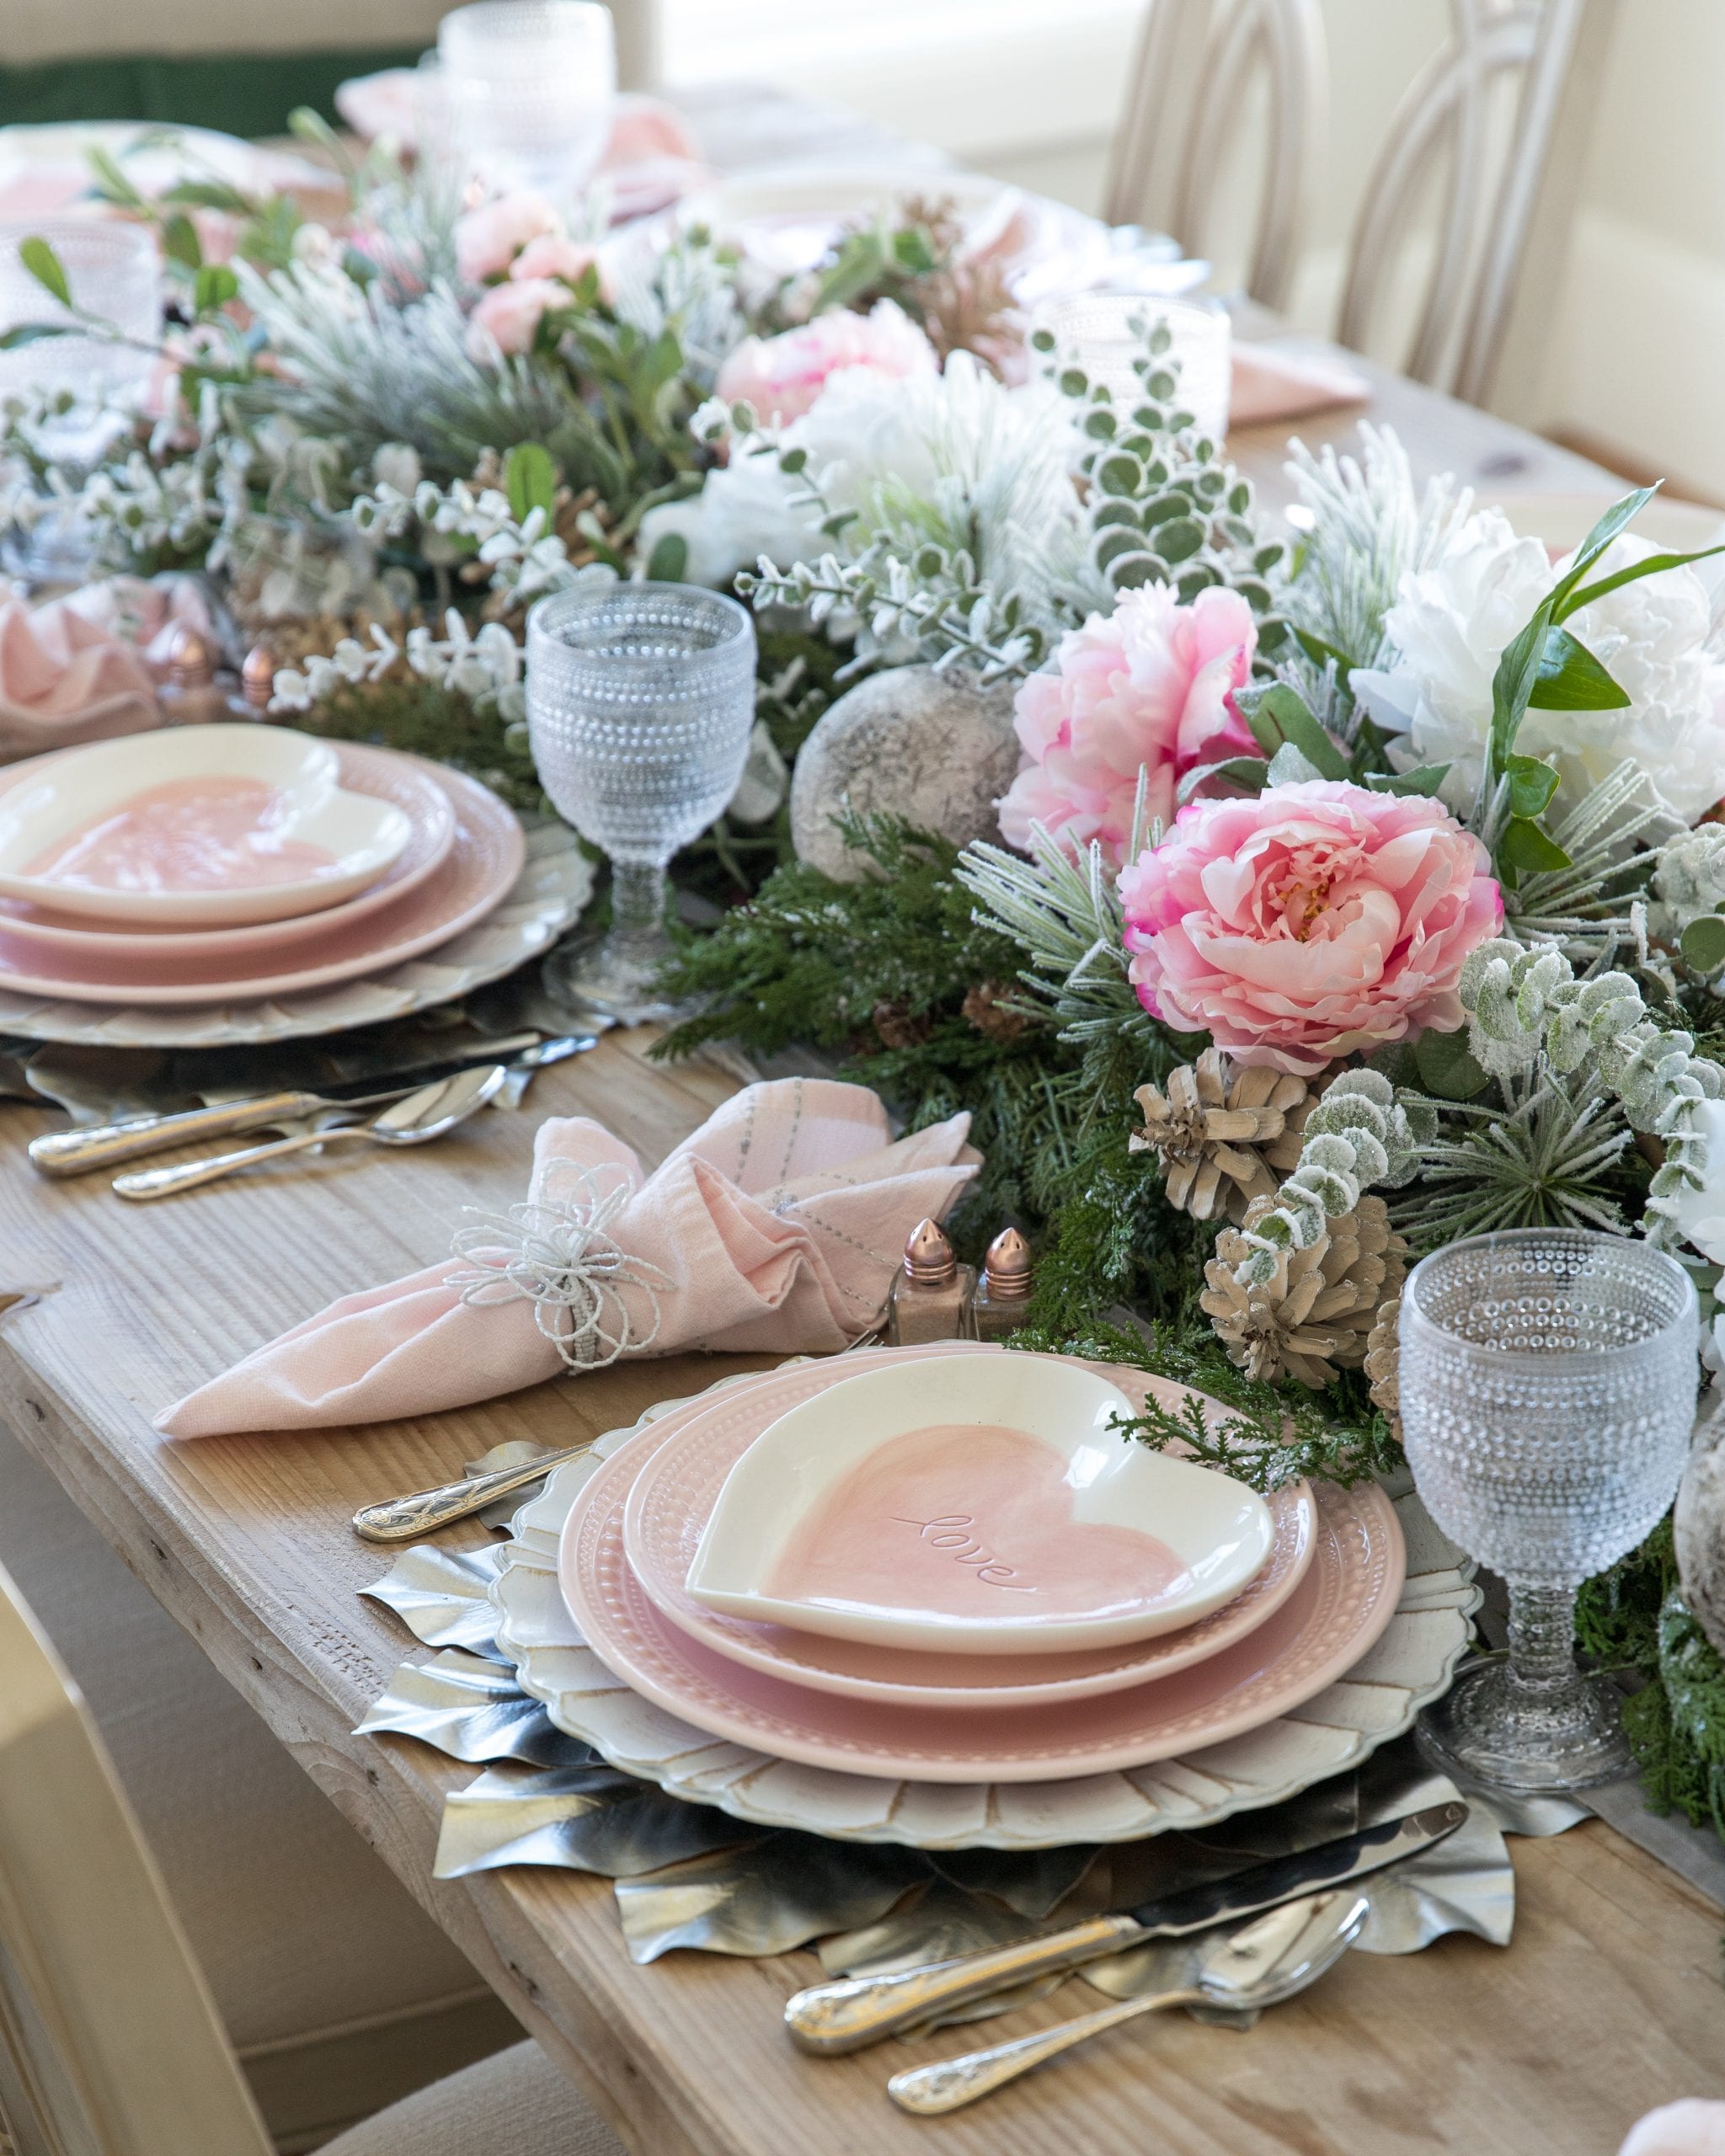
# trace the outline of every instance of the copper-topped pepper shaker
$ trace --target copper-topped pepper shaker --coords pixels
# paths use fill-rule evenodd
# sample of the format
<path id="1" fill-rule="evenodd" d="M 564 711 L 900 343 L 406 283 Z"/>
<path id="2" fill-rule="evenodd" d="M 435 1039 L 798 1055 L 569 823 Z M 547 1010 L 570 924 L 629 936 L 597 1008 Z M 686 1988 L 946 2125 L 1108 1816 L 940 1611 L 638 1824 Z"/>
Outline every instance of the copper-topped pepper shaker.
<path id="1" fill-rule="evenodd" d="M 172 724 L 204 723 L 231 718 L 225 691 L 216 682 L 215 656 L 205 638 L 184 623 L 174 632 L 168 648 L 169 681 L 159 692 L 159 700 Z"/>
<path id="2" fill-rule="evenodd" d="M 959 1263 L 949 1240 L 935 1220 L 925 1218 L 913 1230 L 905 1244 L 903 1263 L 889 1289 L 886 1316 L 888 1341 L 895 1347 L 970 1337 L 969 1305 L 975 1286 L 974 1268 Z"/>
<path id="3" fill-rule="evenodd" d="M 1028 1240 L 1016 1227 L 1007 1226 L 990 1244 L 972 1301 L 973 1328 L 978 1339 L 991 1341 L 1005 1340 L 1026 1324 L 1033 1286 L 1032 1255 Z"/>

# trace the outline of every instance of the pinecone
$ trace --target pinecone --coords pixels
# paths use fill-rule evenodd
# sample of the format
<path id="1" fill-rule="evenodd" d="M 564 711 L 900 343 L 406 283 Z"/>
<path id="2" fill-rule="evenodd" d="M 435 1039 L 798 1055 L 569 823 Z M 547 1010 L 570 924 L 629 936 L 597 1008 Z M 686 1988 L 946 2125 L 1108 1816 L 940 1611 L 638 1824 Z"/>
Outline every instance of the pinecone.
<path id="1" fill-rule="evenodd" d="M 1349 1214 L 1329 1221 L 1325 1236 L 1306 1250 L 1281 1252 L 1274 1275 L 1263 1285 L 1242 1286 L 1234 1276 L 1250 1251 L 1241 1229 L 1226 1228 L 1218 1237 L 1215 1257 L 1206 1265 L 1207 1286 L 1199 1300 L 1233 1363 L 1251 1378 L 1268 1382 L 1289 1376 L 1316 1390 L 1333 1380 L 1339 1367 L 1358 1367 L 1364 1362 L 1375 1317 L 1386 1297 L 1400 1295 L 1407 1246 L 1391 1228 L 1383 1200 L 1367 1195 Z M 1242 1227 L 1249 1231 L 1273 1208 L 1273 1198 L 1259 1198 L 1248 1208 Z"/>
<path id="2" fill-rule="evenodd" d="M 1399 1392 L 1399 1342 L 1398 1324 L 1401 1295 L 1399 1288 L 1381 1302 L 1369 1340 L 1364 1366 L 1371 1399 L 1389 1422 L 1392 1435 L 1398 1446 L 1402 1441 Z"/>
<path id="3" fill-rule="evenodd" d="M 871 1022 L 881 1045 L 889 1050 L 900 1050 L 921 1045 L 929 1038 L 933 1030 L 932 1018 L 927 1013 L 913 1015 L 904 1002 L 884 999 L 876 1003 L 871 1012 Z"/>
<path id="4" fill-rule="evenodd" d="M 1225 1212 L 1238 1221 L 1251 1203 L 1274 1196 L 1280 1174 L 1292 1171 L 1300 1159 L 1302 1129 L 1314 1103 L 1305 1080 L 1264 1066 L 1234 1071 L 1218 1049 L 1211 1047 L 1194 1065 L 1179 1066 L 1170 1074 L 1164 1091 L 1146 1084 L 1135 1094 L 1146 1121 L 1129 1141 L 1133 1150 L 1153 1149 L 1160 1157 L 1169 1203 L 1203 1221 Z"/>
<path id="5" fill-rule="evenodd" d="M 968 990 L 960 1010 L 964 1020 L 987 1038 L 1007 1045 L 1022 1037 L 1030 1022 L 1025 1013 L 1002 1005 L 1001 999 L 1013 993 L 1008 985 L 990 980 Z"/>

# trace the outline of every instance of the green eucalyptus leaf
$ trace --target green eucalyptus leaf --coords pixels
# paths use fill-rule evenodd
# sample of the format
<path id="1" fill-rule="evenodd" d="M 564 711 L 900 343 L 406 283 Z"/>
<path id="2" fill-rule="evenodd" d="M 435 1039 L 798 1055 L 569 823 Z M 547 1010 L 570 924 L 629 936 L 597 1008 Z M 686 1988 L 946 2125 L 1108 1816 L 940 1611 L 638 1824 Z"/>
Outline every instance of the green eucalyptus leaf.
<path id="1" fill-rule="evenodd" d="M 646 574 L 650 580 L 676 583 L 683 580 L 687 564 L 688 550 L 686 539 L 681 533 L 665 533 L 655 544 L 648 562 Z"/>
<path id="2" fill-rule="evenodd" d="M 105 199 L 119 205 L 142 211 L 147 207 L 144 198 L 110 152 L 99 143 L 91 142 L 85 145 L 85 156 L 97 182 L 97 191 Z"/>
<path id="3" fill-rule="evenodd" d="M 1562 620 L 1585 602 L 1574 595 L 1587 573 L 1658 491 L 1654 486 L 1636 489 L 1616 501 L 1599 518 L 1577 550 L 1570 566 L 1549 596 L 1554 619 Z"/>
<path id="4" fill-rule="evenodd" d="M 1205 782 L 1214 779 L 1226 781 L 1252 794 L 1261 792 L 1268 780 L 1269 765 L 1265 760 L 1238 756 L 1200 766 L 1188 771 L 1179 781 L 1177 789 L 1177 804 L 1183 805 Z"/>
<path id="5" fill-rule="evenodd" d="M 1136 588 L 1151 582 L 1167 580 L 1167 565 L 1156 554 L 1146 551 L 1135 551 L 1118 557 L 1108 564 L 1107 574 L 1111 586 L 1117 590 Z"/>
<path id="6" fill-rule="evenodd" d="M 68 280 L 59 255 L 49 242 L 38 235 L 29 236 L 20 243 L 18 258 L 28 273 L 55 298 L 68 307 L 72 305 Z"/>
<path id="7" fill-rule="evenodd" d="M 1702 915 L 1688 923 L 1679 938 L 1679 951 L 1685 964 L 1698 974 L 1710 978 L 1725 966 L 1725 920 L 1717 912 Z"/>
<path id="8" fill-rule="evenodd" d="M 1414 1043 L 1413 1058 L 1423 1089 L 1440 1099 L 1462 1101 L 1474 1098 L 1489 1083 L 1487 1075 L 1469 1051 L 1467 1030 L 1445 1033 L 1428 1028 Z"/>
<path id="9" fill-rule="evenodd" d="M 505 486 L 512 516 L 517 524 L 522 523 L 535 508 L 542 509 L 548 521 L 554 508 L 558 469 L 549 452 L 538 442 L 516 444 L 509 451 L 504 462 Z"/>
<path id="10" fill-rule="evenodd" d="M 239 290 L 238 275 L 227 264 L 205 264 L 197 267 L 194 286 L 194 301 L 196 312 L 200 315 L 214 313 L 237 296 Z"/>
<path id="11" fill-rule="evenodd" d="M 1600 710 L 1627 707 L 1632 702 L 1598 658 L 1567 630 L 1555 625 L 1548 630 L 1535 680 L 1528 697 L 1530 707 L 1564 711 Z"/>
<path id="12" fill-rule="evenodd" d="M 1578 591 L 1564 611 L 1570 614 L 1626 584 L 1670 568 L 1688 565 L 1725 552 L 1725 544 L 1690 552 L 1668 552 L 1658 553 L 1625 568 Z"/>
<path id="13" fill-rule="evenodd" d="M 41 340 L 78 334 L 74 325 L 61 324 L 25 323 L 19 325 L 0 334 L 0 352 L 18 350 Z"/>
<path id="14" fill-rule="evenodd" d="M 199 270 L 204 262 L 201 244 L 191 219 L 182 211 L 176 211 L 166 218 L 162 227 L 162 246 L 167 258 L 193 271 Z"/>
<path id="15" fill-rule="evenodd" d="M 1508 803 L 1511 814 L 1535 819 L 1544 814 L 1560 783 L 1558 772 L 1550 765 L 1536 758 L 1517 755 L 1509 758 L 1504 774 L 1509 781 Z"/>
<path id="16" fill-rule="evenodd" d="M 1528 817 L 1513 815 L 1508 819 L 1498 845 L 1498 862 L 1519 873 L 1540 873 L 1554 871 L 1572 866 L 1569 855 L 1535 822 Z"/>
<path id="17" fill-rule="evenodd" d="M 1436 798 L 1451 766 L 1446 764 L 1421 766 L 1404 772 L 1373 771 L 1365 775 L 1363 782 L 1368 789 L 1381 792 L 1423 798 Z"/>
<path id="18" fill-rule="evenodd" d="M 245 217 L 254 214 L 257 206 L 252 200 L 230 185 L 204 180 L 185 180 L 164 191 L 159 200 L 170 206 L 200 207 Z"/>

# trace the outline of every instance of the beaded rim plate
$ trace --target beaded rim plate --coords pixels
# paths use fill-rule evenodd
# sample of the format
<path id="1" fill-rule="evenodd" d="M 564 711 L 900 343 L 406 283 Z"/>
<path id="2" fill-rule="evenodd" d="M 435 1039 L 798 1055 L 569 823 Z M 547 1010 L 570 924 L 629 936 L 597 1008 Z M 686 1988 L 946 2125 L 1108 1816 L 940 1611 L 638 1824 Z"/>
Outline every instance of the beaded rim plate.
<path id="1" fill-rule="evenodd" d="M 1145 1768 L 1063 1780 L 1016 1783 L 900 1781 L 800 1764 L 702 1732 L 618 1683 L 579 1636 L 557 1581 L 558 1538 L 579 1488 L 638 1429 L 687 1403 L 663 1401 L 631 1428 L 606 1433 L 590 1454 L 554 1472 L 540 1496 L 521 1508 L 490 1598 L 499 1617 L 498 1642 L 515 1663 L 523 1689 L 542 1702 L 558 1726 L 592 1743 L 609 1762 L 676 1795 L 756 1824 L 807 1830 L 841 1839 L 935 1848 L 1044 1849 L 1081 1841 L 1124 1841 L 1216 1823 L 1236 1813 L 1279 1801 L 1348 1767 L 1411 1726 L 1419 1709 L 1446 1690 L 1469 1641 L 1469 1617 L 1481 1599 L 1462 1555 L 1444 1538 L 1411 1492 L 1393 1499 L 1407 1549 L 1407 1575 L 1393 1617 L 1370 1650 L 1313 1699 L 1242 1737 Z M 723 1380 L 708 1392 L 758 1381 L 747 1375 Z"/>
<path id="2" fill-rule="evenodd" d="M 89 1003 L 0 990 L 0 1032 L 27 1038 L 90 1046 L 182 1048 L 260 1043 L 293 1038 L 328 1034 L 401 1017 L 463 996 L 543 953 L 580 915 L 594 887 L 594 871 L 572 830 L 548 821 L 526 832 L 525 863 L 512 885 L 483 918 L 427 953 L 354 979 L 268 1000 L 188 1006 Z"/>
<path id="3" fill-rule="evenodd" d="M 1268 1502 L 1274 1539 L 1269 1557 L 1242 1592 L 1215 1611 L 1175 1630 L 1126 1646 L 1035 1657 L 1035 1667 L 1017 1662 L 1015 1676 L 1003 1673 L 997 1657 L 958 1656 L 865 1645 L 729 1616 L 699 1604 L 683 1587 L 703 1530 L 730 1469 L 772 1419 L 797 1401 L 813 1397 L 848 1376 L 855 1356 L 777 1374 L 738 1396 L 698 1403 L 681 1412 L 636 1479 L 623 1518 L 624 1548 L 641 1588 L 677 1630 L 726 1657 L 803 1687 L 904 1706 L 963 1710 L 1041 1705 L 1120 1689 L 1170 1674 L 1219 1652 L 1264 1620 L 1293 1593 L 1316 1549 L 1316 1512 L 1309 1486 L 1302 1481 L 1277 1493 Z M 1111 1366 L 1108 1377 L 1140 1408 L 1150 1381 L 1136 1372 Z"/>

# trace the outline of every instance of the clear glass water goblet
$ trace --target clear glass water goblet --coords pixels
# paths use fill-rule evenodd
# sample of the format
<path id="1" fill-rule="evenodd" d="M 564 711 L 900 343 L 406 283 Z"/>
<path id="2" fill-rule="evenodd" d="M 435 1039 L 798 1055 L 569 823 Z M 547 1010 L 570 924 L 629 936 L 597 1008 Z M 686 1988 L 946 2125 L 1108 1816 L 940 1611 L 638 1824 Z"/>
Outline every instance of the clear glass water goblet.
<path id="1" fill-rule="evenodd" d="M 1582 1675 L 1574 1660 L 1573 1620 L 1578 1587 L 1642 1542 L 1671 1504 L 1685 1463 L 1696 1409 L 1699 1331 L 1696 1291 L 1681 1265 L 1644 1241 L 1589 1230 L 1551 1227 L 1467 1238 L 1430 1254 L 1409 1275 L 1400 1310 L 1400 1400 L 1406 1450 L 1419 1496 L 1440 1528 L 1509 1583 L 1509 1653 L 1476 1664 L 1419 1721 L 1420 1743 L 1445 1769 L 1509 1793 L 1551 1793 L 1584 1789 L 1626 1771 L 1631 1763 L 1610 1680 Z"/>
<path id="2" fill-rule="evenodd" d="M 633 1022 L 666 1013 L 654 977 L 670 947 L 664 925 L 666 867 L 673 854 L 712 824 L 728 805 L 741 777 L 754 723 L 756 639 L 750 616 L 735 600 L 698 586 L 646 581 L 560 593 L 540 600 L 527 618 L 526 695 L 531 750 L 542 784 L 560 814 L 612 863 L 612 925 L 601 942 L 565 944 L 547 963 L 547 983 L 569 1003 Z"/>
<path id="3" fill-rule="evenodd" d="M 451 131 L 473 171 L 494 189 L 531 188 L 563 204 L 581 189 L 596 168 L 608 141 L 617 81 L 614 30 L 610 9 L 595 0 L 475 0 L 444 17 L 437 35 L 442 88 Z"/>

